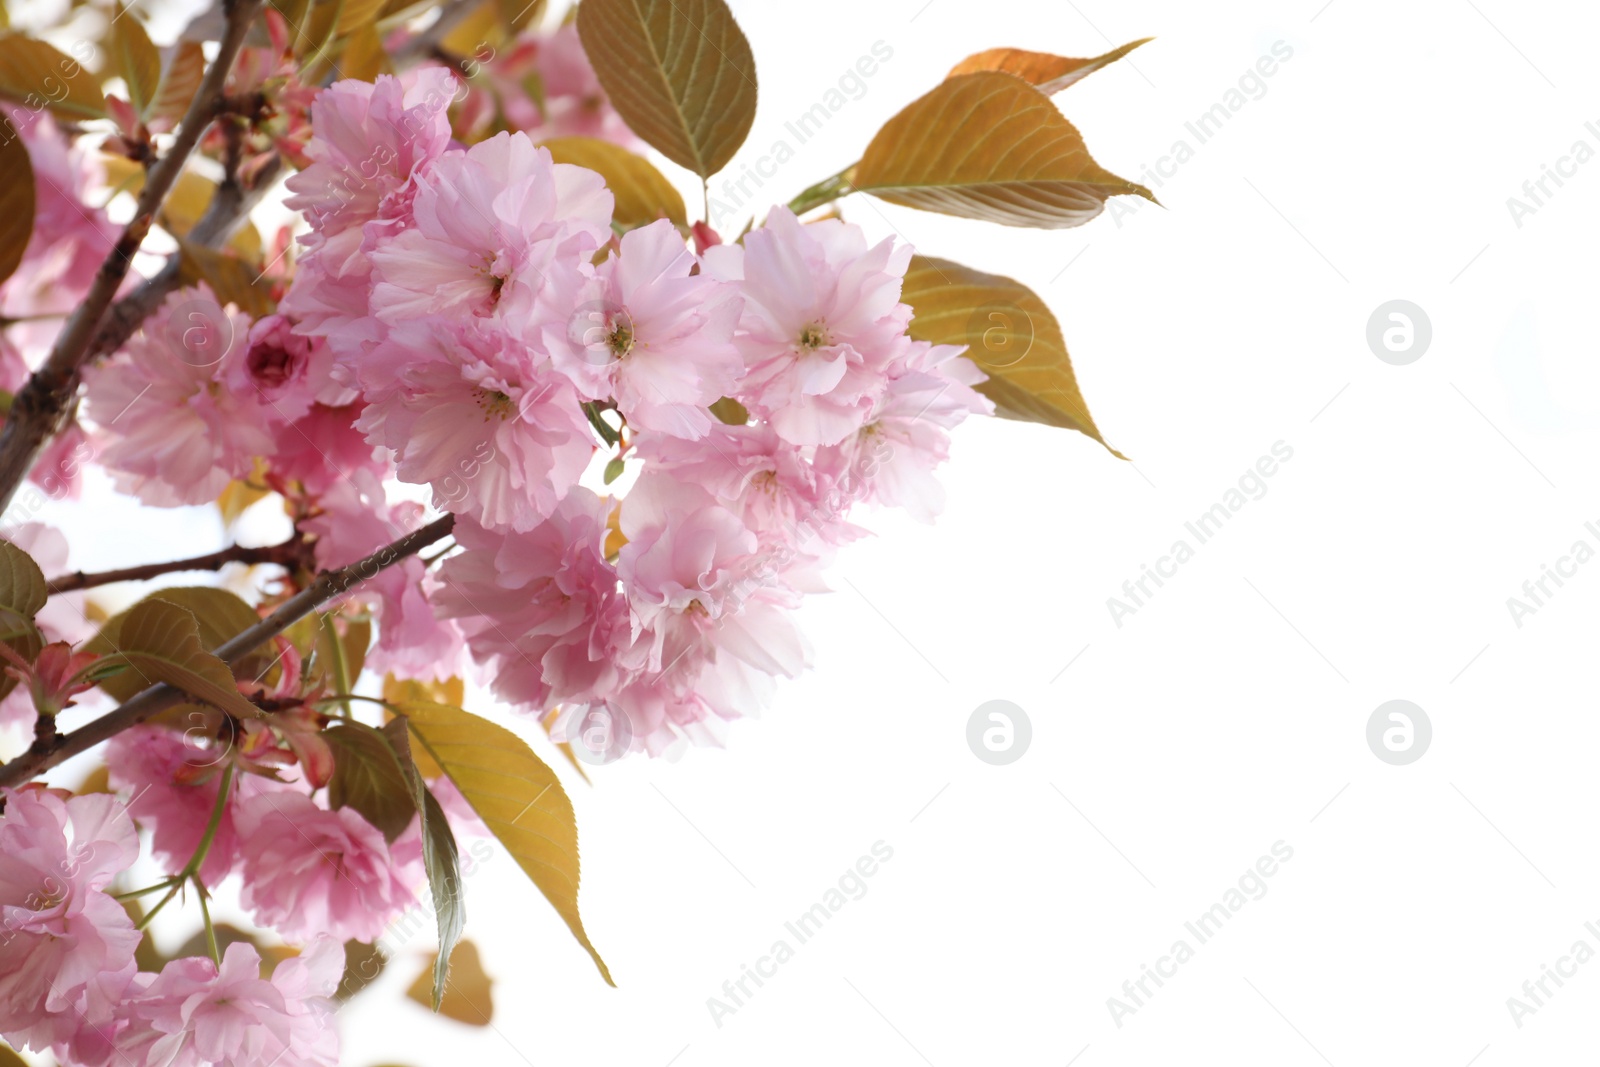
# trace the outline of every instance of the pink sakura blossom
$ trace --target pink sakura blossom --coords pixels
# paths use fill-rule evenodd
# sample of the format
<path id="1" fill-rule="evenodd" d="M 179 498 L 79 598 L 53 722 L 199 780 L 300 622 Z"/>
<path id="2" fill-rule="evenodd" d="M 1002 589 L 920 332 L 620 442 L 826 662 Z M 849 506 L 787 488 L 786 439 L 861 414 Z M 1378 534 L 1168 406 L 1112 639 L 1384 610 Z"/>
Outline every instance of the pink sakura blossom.
<path id="1" fill-rule="evenodd" d="M 239 382 L 235 366 L 245 361 L 250 320 L 240 312 L 224 310 L 204 285 L 174 293 L 117 355 L 86 374 L 87 411 L 106 443 L 97 458 L 116 476 L 118 487 L 157 507 L 204 503 L 214 499 L 231 479 L 249 473 L 254 458 L 272 451 L 274 430 L 287 421 L 256 388 L 232 389 L 229 381 Z"/>
<path id="2" fill-rule="evenodd" d="M 739 396 L 752 411 L 768 419 L 781 437 L 797 445 L 836 444 L 861 426 L 884 387 L 889 366 L 903 354 L 911 309 L 899 302 L 902 280 L 912 249 L 888 239 L 869 248 L 860 228 L 832 218 L 803 226 L 788 208 L 773 207 L 764 225 L 746 235 L 743 245 L 720 245 L 707 249 L 704 260 L 712 276 L 739 282 L 746 302 L 735 342 L 744 356 L 748 373 Z"/>
<path id="3" fill-rule="evenodd" d="M 242 903 L 260 924 L 270 926 L 289 938 L 311 937 L 323 932 L 340 939 L 376 940 L 391 920 L 416 901 L 409 886 L 420 881 L 420 870 L 398 865 L 382 834 L 352 808 L 327 809 L 297 791 L 278 791 L 245 798 L 234 814 L 240 843 L 240 869 L 243 876 Z"/>
<path id="4" fill-rule="evenodd" d="M 271 408 L 279 423 L 291 422 L 305 415 L 321 394 L 344 392 L 331 381 L 332 355 L 321 341 L 294 334 L 289 318 L 275 314 L 254 322 L 244 343 L 243 358 L 225 360 L 222 365 L 225 388 L 236 397 L 257 397 L 258 402 Z"/>
<path id="5" fill-rule="evenodd" d="M 395 328 L 362 370 L 371 400 L 359 424 L 372 442 L 395 450 L 400 480 L 432 486 L 435 506 L 471 516 L 487 526 L 527 531 L 544 519 L 577 481 L 593 455 L 594 439 L 571 384 L 508 334 L 473 324 L 432 319 Z"/>
<path id="6" fill-rule="evenodd" d="M 458 89 L 453 75 L 442 67 L 422 67 L 398 77 L 380 74 L 372 84 L 356 80 L 340 80 L 317 94 L 311 106 L 313 136 L 305 151 L 312 164 L 287 180 L 289 210 L 302 212 L 313 227 L 306 246 L 319 257 L 322 269 L 339 278 L 359 270 L 364 223 L 397 221 L 407 216 L 416 172 L 444 153 L 450 138 L 446 109 Z"/>
<path id="7" fill-rule="evenodd" d="M 301 417 L 278 434 L 275 450 L 269 457 L 272 477 L 279 482 L 297 482 L 306 493 L 319 497 L 356 472 L 362 471 L 381 478 L 391 468 L 387 458 L 355 425 L 364 406 L 358 401 L 349 405 L 334 407 L 316 403 Z"/>
<path id="8" fill-rule="evenodd" d="M 441 568 L 441 587 L 431 600 L 441 615 L 458 620 L 476 660 L 489 666 L 496 696 L 540 714 L 555 703 L 604 697 L 622 680 L 614 653 L 629 641 L 628 608 L 617 587 L 616 569 L 603 557 L 611 503 L 582 488 L 574 488 L 546 521 L 528 532 L 490 531 L 469 520 L 458 520 L 454 535 L 464 551 L 446 560 Z"/>
<path id="9" fill-rule="evenodd" d="M 992 414 L 994 404 L 971 387 L 987 377 L 963 355 L 964 347 L 913 342 L 906 355 L 893 369 L 887 387 L 863 427 L 838 445 L 819 450 L 818 465 L 840 479 L 859 482 L 863 498 L 902 508 L 919 521 L 931 523 L 943 506 L 944 492 L 932 473 L 948 456 L 949 430 L 973 413 Z"/>
<path id="10" fill-rule="evenodd" d="M 85 596 L 81 591 L 52 596 L 34 620 L 47 640 L 76 644 L 91 637 L 96 629 L 84 613 Z M 27 522 L 3 531 L 4 538 L 33 557 L 47 576 L 63 573 L 68 569 L 69 552 L 66 537 L 56 528 L 41 523 Z M 0 700 L 0 731 L 20 731 L 30 739 L 37 709 L 27 686 L 21 684 Z"/>
<path id="11" fill-rule="evenodd" d="M 533 308 L 535 295 L 554 272 L 572 270 L 609 237 L 613 198 L 599 174 L 577 166 L 553 163 L 548 150 L 536 147 L 526 135 L 502 133 L 465 151 L 445 154 L 418 178 L 410 227 L 374 247 L 369 255 L 373 266 L 372 313 L 389 325 L 426 315 L 490 317 L 519 330 Z"/>
<path id="12" fill-rule="evenodd" d="M 573 308 L 564 325 L 547 331 L 553 364 L 572 381 L 585 399 L 613 399 L 630 426 L 686 438 L 703 438 L 715 421 L 706 408 L 732 391 L 744 367 L 739 353 L 730 342 L 741 309 L 737 289 L 694 272 L 698 262 L 670 221 L 664 219 L 629 232 L 620 239 L 620 250 L 578 285 Z"/>
<path id="13" fill-rule="evenodd" d="M 351 590 L 350 596 L 373 604 L 378 621 L 378 639 L 367 660 L 374 669 L 413 678 L 446 678 L 453 674 L 461 652 L 461 636 L 454 624 L 436 618 L 426 596 L 435 588 L 422 561 L 412 556 L 383 569 Z M 321 497 L 322 513 L 301 523 L 303 529 L 317 538 L 314 549 L 318 566 L 331 569 L 354 563 L 420 525 L 423 509 L 415 503 L 388 505 L 381 483 L 369 472 L 353 472 Z"/>
<path id="14" fill-rule="evenodd" d="M 110 741 L 105 752 L 112 787 L 129 794 L 128 812 L 152 833 L 151 850 L 170 872 L 180 870 L 191 858 L 214 810 L 224 767 L 231 757 L 231 740 L 216 742 L 211 718 L 197 711 L 183 731 L 145 724 L 122 732 Z M 236 827 L 237 814 L 244 801 L 263 792 L 286 790 L 289 786 L 236 768 L 218 828 L 199 872 L 206 885 L 215 886 L 236 868 L 240 839 Z"/>
<path id="15" fill-rule="evenodd" d="M 798 596 L 782 582 L 758 552 L 758 538 L 732 511 L 718 505 L 705 490 L 663 474 L 646 474 L 623 501 L 619 524 L 628 541 L 619 554 L 617 568 L 635 618 L 636 643 L 623 659 L 645 673 L 644 684 L 633 687 L 620 703 L 626 709 L 646 715 L 646 728 L 658 729 L 657 715 L 698 718 L 694 707 L 702 705 L 728 717 L 745 714 L 764 703 L 775 675 L 795 677 L 805 668 L 810 650 L 791 619 Z M 652 674 L 666 690 L 652 692 Z"/>
<path id="16" fill-rule="evenodd" d="M 5 812 L 0 817 L 0 989 L 0 1035 L 17 1047 L 42 1050 L 52 1046 L 98 1044 L 91 1030 L 109 1026 L 115 1000 L 136 970 L 132 955 L 141 938 L 125 910 L 102 889 L 138 857 L 138 831 L 121 802 L 106 794 L 67 798 L 37 787 L 4 794 Z"/>
<path id="17" fill-rule="evenodd" d="M 140 975 L 132 996 L 120 1011 L 124 1026 L 117 1039 L 123 1062 L 136 1067 L 260 1067 L 269 1063 L 285 1067 L 336 1067 L 340 1043 L 332 1020 L 337 1007 L 332 998 L 345 965 L 341 945 L 331 937 L 318 937 L 301 955 L 279 962 L 270 979 L 260 978 L 260 957 L 253 945 L 239 941 L 227 947 L 219 969 L 208 957 L 187 957 L 168 962 L 159 975 Z"/>

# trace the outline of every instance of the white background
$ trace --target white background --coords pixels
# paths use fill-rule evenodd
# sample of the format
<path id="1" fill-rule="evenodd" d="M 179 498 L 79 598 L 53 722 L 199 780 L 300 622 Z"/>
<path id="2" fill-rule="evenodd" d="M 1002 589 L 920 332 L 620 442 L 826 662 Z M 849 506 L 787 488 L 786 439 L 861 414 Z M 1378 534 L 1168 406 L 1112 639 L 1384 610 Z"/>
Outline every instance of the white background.
<path id="1" fill-rule="evenodd" d="M 1505 202 L 1582 139 L 1598 150 L 1594 14 L 1581 6 L 1473 0 L 1240 3 L 815 0 L 802 5 L 733 1 L 757 57 L 762 103 L 737 175 L 881 39 L 894 55 L 761 192 L 779 202 L 855 159 L 875 128 L 971 51 L 1004 44 L 1085 56 L 1148 34 L 1159 39 L 1056 98 L 1102 165 L 1133 180 L 1184 139 L 1195 155 L 1130 215 L 1060 232 L 1010 230 L 849 199 L 844 213 L 869 232 L 1028 282 L 1059 314 L 1087 402 L 1126 464 L 1067 431 L 981 419 L 956 434 L 944 517 L 931 528 L 883 512 L 865 520 L 880 536 L 843 553 L 829 594 L 803 608 L 817 667 L 720 750 L 599 768 L 592 788 L 568 776 L 583 838 L 585 919 L 621 988 L 609 989 L 508 856 L 498 852 L 469 883 L 469 930 L 497 984 L 491 1029 L 435 1020 L 401 996 L 431 947 L 422 936 L 341 1017 L 349 1064 L 930 1064 L 1569 1064 L 1591 1055 L 1600 963 L 1583 967 L 1518 1028 L 1505 1002 L 1582 939 L 1600 952 L 1600 864 L 1593 839 L 1594 635 L 1600 564 L 1584 568 L 1518 628 L 1505 603 L 1600 520 L 1594 476 L 1600 397 L 1592 314 L 1600 160 L 1587 165 L 1518 228 Z M 1116 626 L 1105 602 L 1158 557 L 1279 440 L 1294 458 L 1142 608 Z M 878 840 L 894 858 L 735 1014 L 714 1023 L 706 1002 L 759 957 Z M 83 566 L 141 561 L 154 543 L 203 550 L 223 542 L 211 519 L 128 509 L 78 531 Z M 964 740 L 968 715 L 989 699 L 1013 700 L 1032 718 L 1032 747 L 1009 767 L 980 763 Z M 1388 766 L 1367 749 L 1366 722 L 1380 702 L 1414 700 L 1432 718 L 1432 747 L 1411 766 Z M 1432 347 L 1408 367 L 1381 363 L 1364 336 L 1373 309 L 1398 297 L 1432 318 Z M 1184 930 L 1280 840 L 1294 855 L 1206 945 Z M 1280 40 L 1294 56 L 1204 145 L 1187 130 Z M 1106 1003 L 1182 937 L 1196 955 L 1118 1027 Z"/>

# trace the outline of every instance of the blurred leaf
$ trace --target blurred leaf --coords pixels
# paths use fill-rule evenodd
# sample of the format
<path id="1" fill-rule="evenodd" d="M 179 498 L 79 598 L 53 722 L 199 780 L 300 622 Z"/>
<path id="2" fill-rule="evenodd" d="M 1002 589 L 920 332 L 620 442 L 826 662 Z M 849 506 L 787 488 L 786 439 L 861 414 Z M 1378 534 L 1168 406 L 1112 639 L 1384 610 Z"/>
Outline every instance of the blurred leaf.
<path id="1" fill-rule="evenodd" d="M 408 703 L 399 708 L 420 748 L 430 753 L 482 820 L 557 911 L 579 942 L 590 954 L 605 981 L 614 985 L 607 967 L 585 932 L 578 909 L 579 868 L 578 837 L 572 805 L 556 775 L 519 737 L 504 728 L 461 709 L 434 703 Z"/>
<path id="2" fill-rule="evenodd" d="M 723 423 L 729 425 L 746 425 L 749 420 L 749 412 L 742 404 L 732 397 L 723 397 L 712 404 L 709 410 Z"/>
<path id="3" fill-rule="evenodd" d="M 990 377 L 975 388 L 993 400 L 1000 416 L 1081 431 L 1109 449 L 1095 424 L 1077 385 L 1060 326 L 1048 307 L 1031 289 L 1007 277 L 989 274 L 946 260 L 914 256 L 906 273 L 901 299 L 913 308 L 910 336 L 933 343 L 967 345 L 967 355 Z"/>
<path id="4" fill-rule="evenodd" d="M 245 511 L 254 504 L 272 494 L 272 490 L 258 487 L 252 484 L 253 476 L 251 480 L 236 479 L 229 482 L 217 499 L 216 504 L 226 527 L 231 527 Z M 261 464 L 257 461 L 258 473 Z"/>
<path id="5" fill-rule="evenodd" d="M 159 217 L 160 224 L 177 238 L 184 238 L 205 214 L 217 189 L 216 183 L 193 171 L 185 171 L 179 175 L 162 206 Z M 141 166 L 125 157 L 108 154 L 102 158 L 109 186 L 136 196 L 143 188 L 145 173 Z M 252 222 L 246 221 L 229 241 L 229 247 L 252 261 L 259 259 L 262 247 L 259 232 Z"/>
<path id="6" fill-rule="evenodd" d="M 495 7 L 502 25 L 511 35 L 520 32 L 531 24 L 537 24 L 542 17 L 547 5 L 547 0 L 495 0 Z"/>
<path id="7" fill-rule="evenodd" d="M 198 42 L 183 41 L 178 44 L 171 54 L 147 115 L 147 120 L 164 119 L 176 123 L 183 115 L 198 92 L 206 67 L 206 62 L 202 46 Z"/>
<path id="8" fill-rule="evenodd" d="M 242 631 L 254 625 L 260 618 L 255 609 L 231 592 L 213 586 L 166 587 L 156 591 L 140 602 L 156 599 L 178 606 L 190 612 L 198 624 L 200 643 L 207 649 L 215 648 Z M 276 684 L 280 669 L 270 642 L 238 660 L 232 669 L 235 679 L 257 682 L 266 688 Z M 84 646 L 89 651 L 102 655 L 115 651 L 120 641 L 120 630 L 132 608 L 106 621 L 99 633 Z M 100 687 L 118 700 L 127 700 L 145 687 L 135 672 L 126 672 L 103 680 Z"/>
<path id="9" fill-rule="evenodd" d="M 952 68 L 947 77 L 983 71 L 997 71 L 1014 75 L 1034 86 L 1047 95 L 1052 95 L 1125 56 L 1153 38 L 1143 38 L 1124 45 L 1102 55 L 1088 59 L 1070 58 L 1012 48 L 994 48 L 969 56 Z"/>
<path id="10" fill-rule="evenodd" d="M 340 72 L 347 78 L 370 82 L 380 75 L 394 72 L 384 48 L 375 22 L 368 22 L 355 29 L 347 38 L 340 62 Z"/>
<path id="11" fill-rule="evenodd" d="M 901 111 L 875 135 L 858 164 L 846 175 L 853 187 L 895 204 L 1007 225 L 1056 229 L 1081 225 L 1100 213 L 1108 196 L 1133 193 L 1155 201 L 1148 189 L 1103 170 L 1091 158 L 1080 135 L 1046 96 L 1013 75 L 987 71 L 953 77 Z"/>
<path id="12" fill-rule="evenodd" d="M 100 793 L 111 793 L 115 792 L 109 785 L 109 767 L 102 762 L 92 769 L 74 791 L 78 795 L 86 795 Z"/>
<path id="13" fill-rule="evenodd" d="M 497 0 L 485 0 L 459 21 L 441 40 L 440 45 L 447 53 L 467 58 L 477 58 L 484 47 L 498 50 L 509 42 L 498 12 Z"/>
<path id="14" fill-rule="evenodd" d="M 377 21 L 386 0 L 345 0 L 336 20 L 334 33 L 338 36 L 351 36 L 364 29 L 371 31 L 376 37 Z M 347 72 L 346 77 L 355 77 Z M 381 42 L 378 47 L 382 52 Z"/>
<path id="15" fill-rule="evenodd" d="M 610 142 L 587 137 L 562 137 L 542 142 L 556 162 L 578 165 L 600 173 L 615 198 L 614 222 L 630 230 L 665 217 L 680 227 L 687 226 L 685 205 L 681 195 L 650 162 L 638 155 Z"/>
<path id="16" fill-rule="evenodd" d="M 293 46 L 297 57 L 308 63 L 315 59 L 333 38 L 338 27 L 345 0 L 314 0 L 297 29 Z"/>
<path id="17" fill-rule="evenodd" d="M 74 120 L 98 119 L 106 116 L 104 96 L 95 77 L 75 59 L 62 53 L 47 43 L 16 33 L 0 36 L 0 97 L 19 102 L 30 108 L 46 107 L 61 117 Z"/>
<path id="18" fill-rule="evenodd" d="M 410 824 L 418 810 L 399 758 L 385 735 L 372 727 L 356 721 L 340 721 L 322 732 L 321 736 L 334 751 L 334 773 L 328 784 L 328 801 L 332 808 L 352 807 L 392 843 Z"/>
<path id="19" fill-rule="evenodd" d="M 219 951 L 225 953 L 228 946 L 237 943 L 248 944 L 257 949 L 258 953 L 262 952 L 262 946 L 254 934 L 226 923 L 217 922 L 213 926 Z M 193 956 L 209 957 L 209 949 L 203 927 L 185 941 L 173 954 L 171 958 L 176 959 Z M 263 971 L 270 971 L 265 958 L 263 958 Z"/>
<path id="20" fill-rule="evenodd" d="M 636 134 L 674 162 L 706 178 L 720 170 L 742 145 L 755 117 L 757 94 L 754 60 L 748 43 L 723 0 L 586 0 L 578 6 L 577 26 L 584 49 L 613 107 Z"/>
<path id="21" fill-rule="evenodd" d="M 147 108 L 155 98 L 161 79 L 161 55 L 150 40 L 142 24 L 119 2 L 114 7 L 112 19 L 108 28 L 108 50 L 110 57 L 110 72 L 119 74 L 127 84 L 129 98 L 135 112 L 144 117 Z"/>
<path id="22" fill-rule="evenodd" d="M 340 1001 L 346 1001 L 360 992 L 378 977 L 386 966 L 386 957 L 375 945 L 360 941 L 350 940 L 345 943 L 345 968 L 340 982 L 333 995 Z"/>
<path id="23" fill-rule="evenodd" d="M 256 267 L 232 253 L 195 244 L 179 236 L 179 279 L 188 286 L 204 281 L 223 304 L 231 303 L 256 319 L 269 314 L 275 309 L 271 284 Z"/>
<path id="24" fill-rule="evenodd" d="M 199 625 L 193 612 L 162 599 L 147 598 L 111 622 L 118 623 L 114 643 L 104 662 L 125 664 L 130 668 L 104 681 L 131 687 L 136 692 L 156 682 L 164 682 L 195 698 L 244 718 L 254 718 L 260 713 L 237 689 L 232 669 L 202 646 Z M 111 623 L 94 640 L 105 637 Z"/>
<path id="25" fill-rule="evenodd" d="M 436 1010 L 442 1015 L 468 1025 L 482 1027 L 489 1025 L 493 1014 L 492 979 L 484 972 L 478 950 L 471 940 L 463 940 L 457 946 L 450 963 L 448 984 Z M 408 998 L 425 1006 L 431 1005 L 431 972 L 437 967 L 437 953 L 421 973 L 407 991 Z"/>
<path id="26" fill-rule="evenodd" d="M 409 785 L 416 808 L 420 810 L 424 860 L 436 916 L 439 946 L 434 960 L 431 1005 L 436 1012 L 440 1009 L 446 990 L 451 956 L 464 928 L 465 916 L 458 847 L 442 807 L 426 786 L 414 760 L 406 719 L 398 718 L 385 725 L 383 732 L 398 756 Z"/>
<path id="27" fill-rule="evenodd" d="M 36 209 L 36 184 L 28 151 L 22 139 L 4 114 L 0 114 L 0 174 L 0 283 L 12 276 L 20 264 L 31 238 Z"/>

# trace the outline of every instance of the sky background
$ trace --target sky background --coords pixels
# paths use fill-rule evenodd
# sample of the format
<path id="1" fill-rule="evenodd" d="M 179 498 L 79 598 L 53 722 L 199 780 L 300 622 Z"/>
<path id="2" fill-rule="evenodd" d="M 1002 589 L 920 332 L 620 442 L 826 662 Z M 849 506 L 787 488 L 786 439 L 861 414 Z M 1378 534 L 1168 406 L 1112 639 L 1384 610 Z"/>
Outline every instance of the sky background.
<path id="1" fill-rule="evenodd" d="M 938 1067 L 984 1062 L 1098 1067 L 1175 1062 L 1491 1065 L 1574 1061 L 1592 1051 L 1600 962 L 1582 966 L 1518 1026 L 1505 1002 L 1583 941 L 1600 951 L 1600 862 L 1592 830 L 1597 727 L 1593 657 L 1600 561 L 1583 566 L 1534 613 L 1515 619 L 1506 602 L 1599 529 L 1600 371 L 1592 311 L 1600 158 L 1579 167 L 1528 213 L 1507 206 L 1582 141 L 1600 151 L 1594 13 L 1579 5 L 1482 0 L 1247 2 L 821 0 L 798 6 L 730 0 L 756 55 L 761 107 L 733 175 L 786 139 L 796 151 L 738 220 L 850 164 L 878 126 L 974 50 L 1007 44 L 1084 57 L 1145 35 L 1158 40 L 1056 97 L 1102 166 L 1133 180 L 1161 164 L 1159 199 L 1064 232 L 1006 229 L 849 198 L 842 210 L 870 234 L 1027 282 L 1059 315 L 1085 398 L 1123 463 L 1085 437 L 1048 427 L 975 419 L 955 434 L 944 516 L 932 527 L 880 511 L 800 614 L 816 664 L 758 720 L 736 724 L 728 748 L 598 768 L 592 788 L 565 774 L 583 835 L 583 915 L 620 986 L 610 990 L 510 858 L 496 849 L 468 881 L 468 931 L 495 982 L 492 1027 L 437 1020 L 401 997 L 432 948 L 425 934 L 404 945 L 381 980 L 341 1012 L 349 1065 L 629 1063 L 638 1067 L 845 1062 Z M 74 566 L 101 567 L 218 548 L 225 535 L 210 513 L 145 511 L 100 491 L 51 515 L 78 538 Z M 1020 760 L 992 767 L 967 748 L 968 717 L 991 699 L 1023 708 L 1033 735 Z M 1396 767 L 1368 749 L 1368 719 L 1396 698 L 1423 709 L 1433 736 L 1421 758 Z M 1398 299 L 1423 310 L 1432 342 L 1406 366 L 1380 360 L 1366 339 L 1374 311 Z M 893 854 L 805 945 L 784 930 L 876 847 Z M 786 129 L 880 43 L 893 54 L 803 146 Z M 706 1003 L 782 938 L 795 953 L 735 1014 L 715 1020 Z M 1185 528 L 1276 451 L 1281 462 L 1215 537 L 1201 545 Z M 1185 538 L 1195 552 L 1135 613 L 1115 616 L 1106 603 Z M 1195 952 L 1131 1013 L 1114 1018 L 1107 1002 L 1184 939 Z M 1247 900 L 1204 945 L 1186 928 L 1244 879 Z M 1237 89 L 1246 102 L 1203 144 L 1187 126 Z M 161 929 L 169 949 L 190 932 L 191 916 Z M 1248 77 L 1276 53 L 1272 77 Z"/>

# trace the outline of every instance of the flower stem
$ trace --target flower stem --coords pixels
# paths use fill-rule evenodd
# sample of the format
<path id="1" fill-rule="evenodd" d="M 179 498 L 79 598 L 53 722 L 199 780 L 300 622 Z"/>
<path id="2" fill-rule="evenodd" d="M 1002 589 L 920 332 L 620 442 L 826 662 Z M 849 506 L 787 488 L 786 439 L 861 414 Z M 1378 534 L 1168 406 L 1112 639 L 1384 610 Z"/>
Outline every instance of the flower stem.
<path id="1" fill-rule="evenodd" d="M 191 877 L 197 892 L 197 896 L 200 906 L 208 949 L 213 961 L 220 971 L 221 963 L 221 955 L 219 949 L 214 926 L 210 916 L 207 898 L 208 894 L 204 885 L 197 874 Z"/>
<path id="2" fill-rule="evenodd" d="M 851 166 L 817 183 L 798 194 L 788 205 L 797 216 L 838 199 L 854 191 L 850 178 L 855 165 Z"/>

